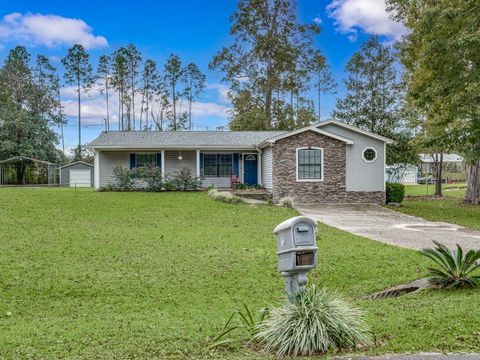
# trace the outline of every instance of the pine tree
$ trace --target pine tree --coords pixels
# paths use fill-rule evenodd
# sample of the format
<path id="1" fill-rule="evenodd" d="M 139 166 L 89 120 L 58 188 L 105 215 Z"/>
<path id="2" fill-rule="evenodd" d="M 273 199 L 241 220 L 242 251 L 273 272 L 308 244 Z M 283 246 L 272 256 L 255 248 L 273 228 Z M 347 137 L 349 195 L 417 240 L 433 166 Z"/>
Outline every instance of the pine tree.
<path id="1" fill-rule="evenodd" d="M 231 18 L 230 34 L 233 38 L 233 45 L 224 48 L 216 54 L 209 66 L 211 70 L 218 70 L 224 73 L 223 81 L 230 83 L 230 97 L 234 106 L 230 128 L 255 130 L 276 128 L 283 123 L 283 118 L 274 117 L 287 112 L 287 107 L 294 109 L 293 102 L 301 104 L 300 98 L 308 91 L 312 74 L 311 70 L 316 52 L 313 47 L 313 39 L 321 30 L 316 24 L 299 24 L 297 18 L 296 0 L 239 0 L 236 11 Z M 296 107 L 291 120 L 296 122 L 300 109 Z M 301 109 L 309 112 L 310 107 Z"/>
<path id="2" fill-rule="evenodd" d="M 171 122 L 170 128 L 174 131 L 182 129 L 180 122 L 181 117 L 178 110 L 179 102 L 181 97 L 181 93 L 179 89 L 179 86 L 184 76 L 184 72 L 182 68 L 181 60 L 177 55 L 171 54 L 168 58 L 166 63 L 164 67 L 164 75 L 163 79 L 167 86 L 167 92 L 170 99 L 170 103 L 172 107 Z"/>
<path id="3" fill-rule="evenodd" d="M 96 76 L 99 83 L 99 91 L 101 95 L 105 94 L 106 115 L 105 124 L 105 130 L 110 130 L 110 126 L 109 103 L 109 92 L 111 72 L 111 62 L 110 57 L 106 55 L 103 55 L 99 57 L 97 72 Z"/>
<path id="4" fill-rule="evenodd" d="M 188 102 L 189 109 L 188 110 L 188 127 L 191 132 L 192 128 L 192 104 L 201 93 L 205 87 L 205 83 L 206 77 L 194 63 L 189 63 L 184 70 L 184 80 L 186 84 L 184 93 Z"/>
<path id="5" fill-rule="evenodd" d="M 66 70 L 64 76 L 67 84 L 75 85 L 77 89 L 78 109 L 78 147 L 80 153 L 81 151 L 81 96 L 83 92 L 88 92 L 94 82 L 93 72 L 91 64 L 89 62 L 89 56 L 82 45 L 74 44 L 68 51 L 67 55 L 61 60 Z"/>
<path id="6" fill-rule="evenodd" d="M 140 115 L 140 130 L 149 130 L 149 115 L 151 104 L 154 99 L 154 96 L 157 90 L 158 86 L 159 77 L 156 62 L 150 59 L 145 61 L 145 62 L 142 74 L 142 80 L 143 84 L 142 89 L 142 101 Z M 144 112 L 145 114 L 145 127 L 142 122 Z"/>
<path id="7" fill-rule="evenodd" d="M 347 64 L 345 69 L 348 74 L 345 84 L 347 89 L 346 98 L 337 100 L 336 108 L 331 114 L 336 118 L 343 121 L 374 133 L 388 137 L 392 135 L 398 123 L 400 99 L 399 95 L 400 87 L 395 66 L 395 59 L 389 47 L 380 43 L 378 36 L 372 36 L 361 46 L 361 50 L 353 55 Z"/>

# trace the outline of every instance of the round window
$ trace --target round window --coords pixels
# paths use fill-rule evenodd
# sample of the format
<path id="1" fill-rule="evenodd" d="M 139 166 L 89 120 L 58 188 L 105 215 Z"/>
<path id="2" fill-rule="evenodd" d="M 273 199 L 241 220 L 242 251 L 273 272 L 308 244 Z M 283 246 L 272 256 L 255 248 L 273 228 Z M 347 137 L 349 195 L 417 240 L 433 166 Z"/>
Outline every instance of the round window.
<path id="1" fill-rule="evenodd" d="M 363 152 L 363 156 L 364 160 L 368 162 L 374 162 L 377 156 L 376 150 L 372 148 L 366 148 Z"/>

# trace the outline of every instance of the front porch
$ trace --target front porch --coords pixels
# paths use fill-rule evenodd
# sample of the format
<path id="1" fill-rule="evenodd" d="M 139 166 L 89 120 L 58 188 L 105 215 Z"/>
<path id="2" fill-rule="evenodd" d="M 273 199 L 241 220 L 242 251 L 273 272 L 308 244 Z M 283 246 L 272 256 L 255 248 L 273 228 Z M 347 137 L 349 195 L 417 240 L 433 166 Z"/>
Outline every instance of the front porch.
<path id="1" fill-rule="evenodd" d="M 125 168 L 132 169 L 152 164 L 160 168 L 164 178 L 171 176 L 177 171 L 184 168 L 189 168 L 193 177 L 200 177 L 202 181 L 202 187 L 232 188 L 232 176 L 240 183 L 251 186 L 262 184 L 261 154 L 256 151 L 241 151 L 231 150 L 219 151 L 196 149 L 178 149 L 138 150 L 127 151 L 97 151 L 95 157 L 95 184 L 97 188 L 113 181 L 113 169 L 119 165 Z"/>

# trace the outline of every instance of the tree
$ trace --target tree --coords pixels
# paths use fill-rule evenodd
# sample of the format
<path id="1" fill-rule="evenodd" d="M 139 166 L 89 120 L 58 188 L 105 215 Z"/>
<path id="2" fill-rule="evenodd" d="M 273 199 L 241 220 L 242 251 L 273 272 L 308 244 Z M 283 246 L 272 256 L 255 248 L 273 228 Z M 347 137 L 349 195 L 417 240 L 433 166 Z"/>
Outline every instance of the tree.
<path id="1" fill-rule="evenodd" d="M 59 110 L 61 105 L 58 95 L 60 91 L 60 82 L 55 67 L 51 65 L 47 57 L 43 55 L 37 55 L 36 60 L 36 65 L 33 71 L 33 80 L 36 85 L 36 89 L 33 93 L 36 99 L 35 104 L 37 112 L 51 125 L 58 125 L 63 122 L 64 119 Z"/>
<path id="2" fill-rule="evenodd" d="M 408 102 L 422 113 L 425 125 L 429 129 L 434 129 L 434 134 L 443 134 L 449 150 L 454 150 L 463 155 L 467 166 L 468 185 L 464 202 L 474 204 L 480 204 L 480 50 L 478 31 L 480 24 L 480 3 L 476 0 L 440 0 L 436 1 L 426 0 L 420 2 L 412 0 L 387 0 L 387 9 L 396 20 L 401 22 L 409 29 L 409 33 L 404 36 L 399 46 L 401 59 L 408 72 Z"/>
<path id="3" fill-rule="evenodd" d="M 16 156 L 23 156 L 36 158 L 48 161 L 56 161 L 58 155 L 54 145 L 58 142 L 57 136 L 50 126 L 61 119 L 55 114 L 58 110 L 56 94 L 50 90 L 51 84 L 46 81 L 48 72 L 39 75 L 39 65 L 43 70 L 45 66 L 44 57 L 41 57 L 34 70 L 29 66 L 30 55 L 24 47 L 18 46 L 10 51 L 0 72 L 0 158 L 4 159 Z M 17 162 L 15 166 L 18 183 L 22 185 L 26 168 L 25 162 Z"/>
<path id="4" fill-rule="evenodd" d="M 399 122 L 400 85 L 395 67 L 395 59 L 389 47 L 380 43 L 378 36 L 372 36 L 361 46 L 361 50 L 353 55 L 347 64 L 345 69 L 348 74 L 345 84 L 347 89 L 346 98 L 337 100 L 336 108 L 331 114 L 336 118 L 374 133 L 390 137 Z"/>
<path id="5" fill-rule="evenodd" d="M 109 56 L 105 55 L 101 55 L 99 58 L 97 72 L 96 76 L 99 83 L 100 84 L 99 89 L 100 94 L 105 94 L 106 115 L 105 124 L 105 130 L 110 130 L 109 102 L 109 92 L 111 72 L 111 60 Z"/>
<path id="6" fill-rule="evenodd" d="M 128 128 L 128 124 L 125 123 L 125 109 L 130 103 L 128 93 L 128 76 L 127 55 L 127 51 L 125 48 L 121 47 L 114 52 L 111 57 L 112 59 L 112 74 L 111 83 L 113 87 L 116 91 L 118 96 L 118 106 L 119 130 L 124 130 Z M 127 110 L 127 114 L 129 113 Z"/>
<path id="7" fill-rule="evenodd" d="M 318 121 L 321 121 L 321 96 L 324 94 L 334 93 L 337 86 L 337 84 L 333 78 L 331 72 L 330 67 L 327 63 L 325 57 L 321 53 L 317 53 L 314 58 L 312 66 L 312 72 L 315 74 L 314 79 L 314 86 L 317 92 L 318 98 L 318 109 L 317 113 L 318 117 Z"/>
<path id="8" fill-rule="evenodd" d="M 140 63 L 141 65 L 142 58 L 140 53 L 134 44 L 130 44 L 126 47 L 126 51 L 125 53 L 127 70 L 129 79 L 130 98 L 130 104 L 128 108 L 131 113 L 128 117 L 129 119 L 128 130 L 132 130 L 132 125 L 131 120 L 133 120 L 133 131 L 136 127 L 135 102 L 135 98 L 137 79 Z"/>
<path id="9" fill-rule="evenodd" d="M 88 92 L 94 82 L 93 72 L 91 64 L 89 62 L 89 56 L 82 45 L 78 44 L 74 44 L 68 51 L 67 55 L 61 60 L 66 70 L 64 76 L 67 84 L 76 86 L 78 103 L 78 148 L 81 149 L 81 96 L 82 92 Z"/>
<path id="10" fill-rule="evenodd" d="M 236 11 L 231 18 L 230 34 L 233 38 L 233 45 L 224 48 L 216 54 L 209 66 L 211 70 L 218 70 L 224 73 L 223 81 L 230 83 L 230 97 L 234 106 L 230 127 L 238 129 L 272 129 L 283 123 L 283 119 L 274 118 L 278 114 L 282 114 L 289 104 L 292 110 L 294 100 L 307 90 L 311 75 L 312 62 L 316 53 L 313 47 L 313 37 L 321 31 L 316 24 L 301 24 L 297 23 L 296 2 L 291 0 L 239 0 Z M 291 120 L 295 121 L 298 112 L 295 111 Z"/>
<path id="11" fill-rule="evenodd" d="M 179 90 L 179 83 L 181 82 L 184 75 L 180 58 L 177 55 L 171 54 L 168 58 L 166 63 L 164 67 L 164 80 L 167 86 L 167 91 L 168 95 L 171 100 L 170 103 L 172 107 L 172 115 L 171 124 L 170 128 L 174 131 L 181 129 L 180 123 L 179 122 L 180 118 L 178 112 L 177 103 L 181 97 L 181 93 Z"/>
<path id="12" fill-rule="evenodd" d="M 159 78 L 156 62 L 150 59 L 145 61 L 145 62 L 142 74 L 142 80 L 143 84 L 142 89 L 142 101 L 140 115 L 140 130 L 149 129 L 149 114 L 151 103 L 153 102 L 155 93 L 158 88 L 158 82 Z M 143 117 L 143 113 L 145 113 L 145 124 L 144 128 L 142 123 Z"/>
<path id="13" fill-rule="evenodd" d="M 189 109 L 188 110 L 188 127 L 191 132 L 192 128 L 192 104 L 201 93 L 205 87 L 205 83 L 206 77 L 194 63 L 189 63 L 184 70 L 184 78 L 186 83 L 185 90 L 185 95 L 188 102 Z"/>

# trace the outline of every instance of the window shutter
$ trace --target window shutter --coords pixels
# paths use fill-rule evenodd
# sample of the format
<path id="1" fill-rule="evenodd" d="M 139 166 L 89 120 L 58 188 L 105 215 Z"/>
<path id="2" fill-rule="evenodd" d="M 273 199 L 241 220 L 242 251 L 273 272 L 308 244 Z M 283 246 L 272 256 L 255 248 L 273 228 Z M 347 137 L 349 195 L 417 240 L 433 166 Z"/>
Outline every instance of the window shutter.
<path id="1" fill-rule="evenodd" d="M 238 178 L 239 174 L 239 155 L 238 153 L 234 153 L 233 156 L 233 175 L 237 176 Z"/>
<path id="2" fill-rule="evenodd" d="M 162 166 L 162 156 L 161 156 L 162 154 L 161 153 L 157 153 L 156 158 L 156 166 L 159 168 L 163 167 Z"/>
<path id="3" fill-rule="evenodd" d="M 134 169 L 136 166 L 136 154 L 132 153 L 130 155 L 130 169 Z"/>
<path id="4" fill-rule="evenodd" d="M 204 174 L 204 155 L 202 152 L 200 155 L 200 173 L 202 177 Z"/>

